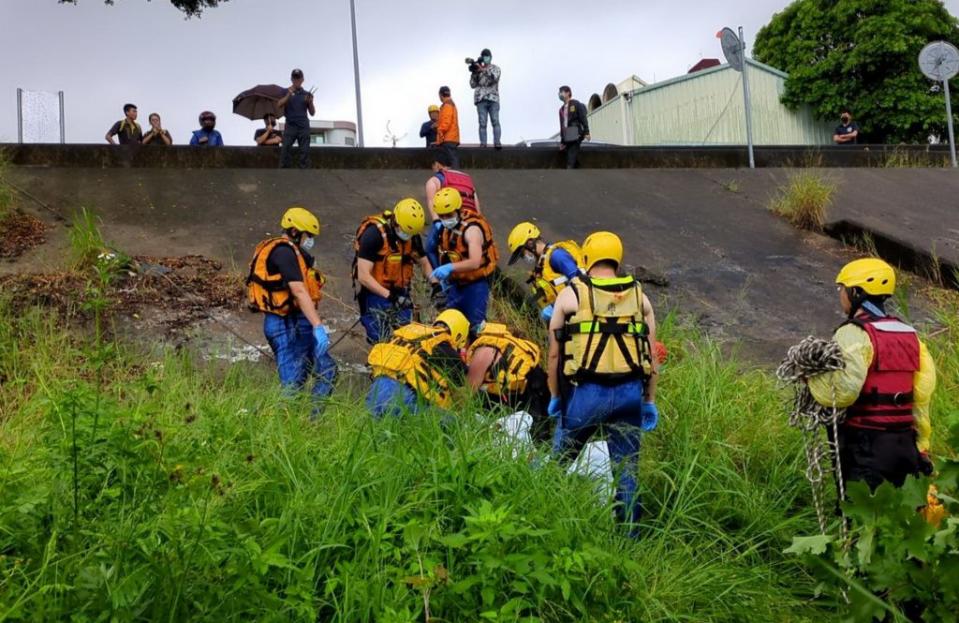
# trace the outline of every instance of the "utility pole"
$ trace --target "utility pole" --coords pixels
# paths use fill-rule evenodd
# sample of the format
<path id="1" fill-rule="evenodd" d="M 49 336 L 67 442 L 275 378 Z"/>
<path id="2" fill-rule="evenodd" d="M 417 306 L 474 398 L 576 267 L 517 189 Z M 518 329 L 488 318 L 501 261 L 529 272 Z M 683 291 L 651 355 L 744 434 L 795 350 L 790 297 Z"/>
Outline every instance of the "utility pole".
<path id="1" fill-rule="evenodd" d="M 744 93 L 746 124 L 748 151 L 749 165 L 751 170 L 755 168 L 755 163 L 753 143 L 753 135 L 750 92 L 748 78 L 748 58 L 746 55 L 746 45 L 743 28 L 739 26 L 739 39 L 742 46 L 742 78 Z"/>
<path id="2" fill-rule="evenodd" d="M 362 148 L 364 145 L 364 138 L 362 114 L 362 106 L 359 67 L 357 39 L 355 0 L 350 0 L 351 25 L 352 33 L 353 56 L 355 91 L 357 122 L 357 145 Z"/>

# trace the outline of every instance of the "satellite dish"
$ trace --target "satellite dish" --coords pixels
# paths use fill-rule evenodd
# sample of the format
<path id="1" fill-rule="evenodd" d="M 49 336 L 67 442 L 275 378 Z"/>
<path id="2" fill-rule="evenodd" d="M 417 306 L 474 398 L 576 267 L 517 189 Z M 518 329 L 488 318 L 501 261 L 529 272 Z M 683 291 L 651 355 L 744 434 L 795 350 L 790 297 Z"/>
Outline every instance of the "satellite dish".
<path id="1" fill-rule="evenodd" d="M 943 82 L 951 79 L 959 73 L 959 50 L 953 45 L 944 41 L 936 41 L 925 46 L 919 54 L 919 62 L 920 68 L 926 77 L 937 82 Z"/>
<path id="2" fill-rule="evenodd" d="M 744 61 L 744 52 L 742 42 L 735 32 L 731 28 L 726 27 L 716 35 L 721 41 L 721 46 L 727 62 L 732 68 L 739 72 L 743 71 Z"/>

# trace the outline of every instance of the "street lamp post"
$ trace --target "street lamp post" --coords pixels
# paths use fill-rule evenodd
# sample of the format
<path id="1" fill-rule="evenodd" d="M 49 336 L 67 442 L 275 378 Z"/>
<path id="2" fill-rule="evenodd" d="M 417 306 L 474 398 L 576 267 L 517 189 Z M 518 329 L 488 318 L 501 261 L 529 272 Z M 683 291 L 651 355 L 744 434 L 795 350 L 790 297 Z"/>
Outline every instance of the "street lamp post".
<path id="1" fill-rule="evenodd" d="M 357 145 L 362 148 L 364 145 L 364 139 L 362 113 L 362 106 L 359 67 L 357 39 L 355 0 L 350 0 L 351 25 L 352 33 L 353 58 L 355 90 L 357 125 Z"/>

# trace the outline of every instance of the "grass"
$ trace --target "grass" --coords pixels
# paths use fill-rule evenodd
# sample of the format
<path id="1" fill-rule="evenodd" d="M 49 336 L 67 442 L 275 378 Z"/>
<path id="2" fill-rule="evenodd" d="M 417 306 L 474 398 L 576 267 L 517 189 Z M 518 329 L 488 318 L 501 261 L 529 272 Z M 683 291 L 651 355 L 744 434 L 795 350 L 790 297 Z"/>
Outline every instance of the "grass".
<path id="1" fill-rule="evenodd" d="M 821 231 L 824 227 L 827 211 L 832 203 L 836 188 L 833 182 L 812 171 L 802 171 L 790 175 L 789 181 L 779 191 L 779 195 L 770 202 L 770 210 L 786 219 L 796 227 L 814 231 Z"/>
<path id="2" fill-rule="evenodd" d="M 9 158 L 5 151 L 0 150 L 0 222 L 4 221 L 10 215 L 14 199 L 13 190 L 6 182 L 6 175 L 9 168 Z"/>

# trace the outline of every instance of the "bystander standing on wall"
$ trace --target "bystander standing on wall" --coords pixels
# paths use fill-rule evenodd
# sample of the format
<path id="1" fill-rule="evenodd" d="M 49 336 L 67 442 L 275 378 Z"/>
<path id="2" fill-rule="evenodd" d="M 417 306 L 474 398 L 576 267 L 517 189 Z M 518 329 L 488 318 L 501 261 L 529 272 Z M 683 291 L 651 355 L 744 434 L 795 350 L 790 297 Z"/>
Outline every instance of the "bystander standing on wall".
<path id="1" fill-rule="evenodd" d="M 110 129 L 105 136 L 106 141 L 111 144 L 117 144 L 113 137 L 117 137 L 120 145 L 131 144 L 139 144 L 142 139 L 142 131 L 140 126 L 136 121 L 138 113 L 137 107 L 133 104 L 128 103 L 124 105 L 123 109 L 124 113 L 124 119 L 116 122 Z"/>
<path id="2" fill-rule="evenodd" d="M 558 97 L 564 103 L 559 110 L 561 151 L 565 151 L 567 158 L 566 169 L 573 169 L 578 167 L 578 155 L 582 141 L 590 139 L 587 115 L 587 108 L 578 101 L 572 98 L 570 86 L 560 86 Z"/>
<path id="3" fill-rule="evenodd" d="M 299 168 L 305 169 L 310 167 L 310 122 L 309 117 L 315 114 L 313 94 L 303 88 L 304 75 L 301 69 L 294 69 L 291 73 L 291 84 L 286 95 L 277 103 L 278 110 L 282 110 L 285 120 L 285 124 L 282 139 L 281 168 L 290 168 L 292 164 L 292 158 L 290 150 L 295 142 L 298 146 L 300 154 Z"/>
<path id="4" fill-rule="evenodd" d="M 460 143 L 460 137 L 457 108 L 451 97 L 451 92 L 449 86 L 442 86 L 438 92 L 442 103 L 439 113 L 436 131 L 437 131 L 436 144 L 448 153 L 454 170 L 459 168 L 458 147 Z"/>
<path id="5" fill-rule="evenodd" d="M 429 120 L 422 124 L 420 132 L 420 137 L 425 139 L 426 147 L 432 146 L 436 141 L 437 131 L 436 131 L 440 108 L 435 105 L 429 105 L 428 110 Z"/>
<path id="6" fill-rule="evenodd" d="M 265 127 L 257 129 L 254 134 L 255 143 L 259 146 L 277 146 L 282 144 L 282 137 L 280 132 L 276 130 L 276 116 L 268 113 L 264 117 L 264 123 Z"/>
<path id="7" fill-rule="evenodd" d="M 477 107 L 479 127 L 479 136 L 481 147 L 487 147 L 487 121 L 491 122 L 493 130 L 494 145 L 496 149 L 502 149 L 501 136 L 501 128 L 499 120 L 500 103 L 499 86 L 501 71 L 497 65 L 492 64 L 492 56 L 489 49 L 484 49 L 475 63 L 470 65 L 471 72 L 470 85 L 474 90 L 474 103 Z"/>
<path id="8" fill-rule="evenodd" d="M 162 128 L 160 115 L 157 113 L 152 113 L 149 115 L 150 131 L 143 136 L 142 143 L 145 144 L 165 146 L 172 145 L 172 138 L 169 132 Z"/>
<path id="9" fill-rule="evenodd" d="M 854 121 L 850 112 L 846 110 L 841 113 L 840 124 L 836 129 L 833 138 L 835 144 L 840 145 L 858 144 L 858 141 L 860 129 L 858 124 Z"/>
<path id="10" fill-rule="evenodd" d="M 193 132 L 190 144 L 192 146 L 207 146 L 212 147 L 223 146 L 224 142 L 221 134 L 215 128 L 216 122 L 216 118 L 215 114 L 209 111 L 204 111 L 199 116 L 200 129 Z"/>

